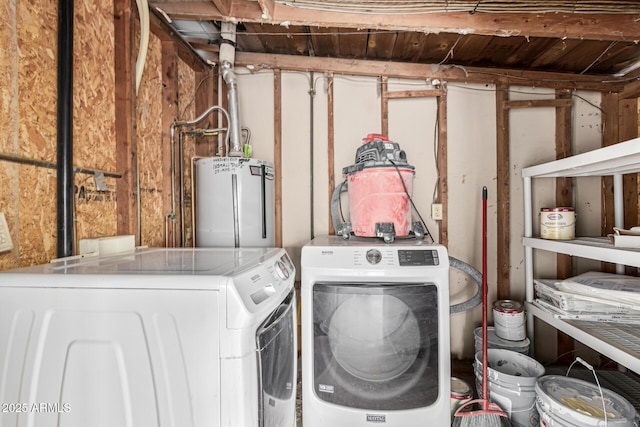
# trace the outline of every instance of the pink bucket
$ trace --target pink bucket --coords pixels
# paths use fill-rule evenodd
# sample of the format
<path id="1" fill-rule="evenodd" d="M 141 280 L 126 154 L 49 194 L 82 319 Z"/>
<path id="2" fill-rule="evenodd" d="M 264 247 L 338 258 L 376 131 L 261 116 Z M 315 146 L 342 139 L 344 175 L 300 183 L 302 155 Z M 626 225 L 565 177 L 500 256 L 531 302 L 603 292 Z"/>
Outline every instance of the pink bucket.
<path id="1" fill-rule="evenodd" d="M 395 235 L 399 237 L 407 236 L 411 229 L 411 205 L 402 183 L 403 180 L 408 194 L 412 194 L 413 177 L 415 173 L 412 168 L 402 167 L 371 167 L 349 174 L 348 179 L 349 202 L 350 216 L 354 235 L 362 237 L 376 237 L 376 223 L 393 223 L 395 228 Z"/>

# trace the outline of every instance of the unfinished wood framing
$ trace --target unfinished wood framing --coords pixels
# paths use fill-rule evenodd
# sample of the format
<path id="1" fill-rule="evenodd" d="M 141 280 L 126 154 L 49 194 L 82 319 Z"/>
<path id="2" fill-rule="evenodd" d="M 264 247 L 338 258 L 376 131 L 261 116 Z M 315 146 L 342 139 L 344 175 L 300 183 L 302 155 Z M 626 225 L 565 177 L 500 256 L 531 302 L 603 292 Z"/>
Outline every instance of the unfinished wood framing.
<path id="1" fill-rule="evenodd" d="M 274 176 L 275 210 L 275 243 L 276 247 L 282 247 L 283 238 L 282 225 L 282 80 L 281 71 L 277 69 L 273 71 L 274 85 L 274 169 L 275 167 Z"/>
<path id="2" fill-rule="evenodd" d="M 171 174 L 175 165 L 171 163 L 173 146 L 171 140 L 170 129 L 171 125 L 176 119 L 178 115 L 178 57 L 174 42 L 169 41 L 163 41 L 162 46 L 162 140 L 162 156 L 163 160 L 162 165 L 163 170 L 162 179 L 163 198 L 165 229 L 165 246 L 172 247 L 177 246 L 178 238 L 177 234 L 179 229 L 172 199 L 175 195 L 172 192 Z"/>
<path id="3" fill-rule="evenodd" d="M 494 36 L 555 37 L 560 33 L 566 39 L 583 39 L 616 41 L 623 40 L 635 41 L 640 38 L 640 29 L 635 20 L 635 15 L 630 14 L 623 19 L 617 14 L 559 13 L 532 14 L 526 13 L 472 13 L 462 12 L 380 15 L 326 11 L 291 7 L 277 2 L 274 6 L 273 17 L 268 23 L 284 25 L 312 25 L 320 27 L 338 27 L 360 29 L 365 28 L 414 31 L 425 33 L 440 33 L 447 32 L 457 34 L 469 33 Z M 252 1 L 234 0 L 215 0 L 209 1 L 172 2 L 157 4 L 161 9 L 174 19 L 195 19 L 221 21 L 265 22 L 261 3 Z M 233 17 L 228 15 L 233 11 Z"/>
<path id="4" fill-rule="evenodd" d="M 398 91 L 388 91 L 388 76 L 380 76 L 381 86 L 381 130 L 383 135 L 388 135 L 389 130 L 388 125 L 388 118 L 389 108 L 388 103 L 390 99 L 427 98 L 436 98 L 437 106 L 437 119 L 438 131 L 436 145 L 437 143 L 437 155 L 436 164 L 438 172 L 437 180 L 438 192 L 438 199 L 431 202 L 442 204 L 443 210 L 443 218 L 440 222 L 439 227 L 439 231 L 438 242 L 443 245 L 448 246 L 448 223 L 447 214 L 448 210 L 447 177 L 447 132 L 446 91 L 442 89 L 426 90 Z"/>
<path id="5" fill-rule="evenodd" d="M 578 89 L 605 92 L 621 92 L 625 86 L 618 82 L 603 82 L 601 77 L 593 76 L 585 76 L 569 75 L 565 73 L 555 73 L 502 69 L 498 76 L 495 69 L 470 67 L 461 68 L 442 65 L 425 64 L 330 58 L 308 57 L 288 55 L 236 52 L 235 62 L 236 66 L 251 66 L 255 69 L 271 69 L 276 68 L 294 71 L 313 72 L 355 75 L 376 77 L 381 76 L 386 76 L 390 78 L 424 79 L 428 78 L 451 82 L 463 82 L 485 84 L 503 84 L 525 85 L 563 89 Z"/>
<path id="6" fill-rule="evenodd" d="M 136 234 L 137 227 L 135 178 L 137 174 L 137 154 L 135 132 L 135 83 L 134 72 L 135 68 L 134 47 L 134 38 L 131 0 L 114 0 L 114 18 L 115 89 L 116 169 L 122 174 L 122 178 L 117 181 L 116 189 L 117 205 L 117 233 L 123 235 Z"/>
<path id="7" fill-rule="evenodd" d="M 496 183 L 497 229 L 497 299 L 510 299 L 510 232 L 509 228 L 510 220 L 510 165 L 509 142 L 509 110 L 506 106 L 509 96 L 509 87 L 505 84 L 496 85 L 496 133 L 497 179 Z"/>
<path id="8" fill-rule="evenodd" d="M 217 104 L 218 94 L 217 79 L 214 78 L 215 74 L 212 68 L 202 72 L 199 71 L 195 73 L 196 88 L 195 99 L 195 116 L 198 117 L 202 114 L 209 108 Z M 195 140 L 195 153 L 197 156 L 210 157 L 215 156 L 216 152 L 217 142 L 219 137 L 197 137 Z M 218 114 L 214 113 L 209 116 L 201 125 L 202 128 L 214 129 L 218 127 Z"/>
<path id="9" fill-rule="evenodd" d="M 328 73 L 327 78 L 327 106 L 328 110 L 327 115 L 328 139 L 327 143 L 328 165 L 328 185 L 329 191 L 328 195 L 329 205 L 328 217 L 329 219 L 328 234 L 334 236 L 335 232 L 332 221 L 331 202 L 333 192 L 336 186 L 335 181 L 335 155 L 334 150 L 335 138 L 334 115 L 334 103 L 333 84 L 334 82 L 332 73 Z"/>
<path id="10" fill-rule="evenodd" d="M 572 155 L 572 149 L 571 145 L 572 137 L 572 107 L 571 92 L 566 90 L 558 90 L 556 93 L 556 101 L 568 101 L 568 104 L 564 105 L 560 102 L 556 105 L 555 114 L 555 145 L 556 159 L 562 159 Z M 572 206 L 573 200 L 572 178 L 566 177 L 560 177 L 555 180 L 556 191 L 555 192 L 555 200 L 556 206 Z M 557 336 L 557 351 L 559 363 L 571 363 L 574 357 L 574 340 L 568 335 L 558 331 Z M 573 276 L 572 263 L 572 257 L 562 254 L 556 254 L 556 277 L 560 279 L 565 279 Z"/>

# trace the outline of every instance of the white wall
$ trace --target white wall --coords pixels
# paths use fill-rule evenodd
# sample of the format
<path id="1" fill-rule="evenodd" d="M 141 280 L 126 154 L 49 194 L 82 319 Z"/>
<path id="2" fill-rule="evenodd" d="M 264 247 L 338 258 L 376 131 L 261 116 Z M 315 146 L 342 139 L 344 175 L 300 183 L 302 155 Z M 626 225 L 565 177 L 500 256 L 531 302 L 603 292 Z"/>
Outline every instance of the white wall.
<path id="1" fill-rule="evenodd" d="M 480 269 L 481 265 L 481 188 L 488 186 L 488 277 L 490 286 L 489 301 L 496 300 L 496 124 L 495 87 L 490 85 L 448 84 L 447 89 L 447 117 L 449 254 Z M 326 76 L 318 73 L 313 74 L 313 166 L 311 162 L 310 73 L 282 72 L 282 183 L 283 245 L 295 260 L 300 279 L 299 256 L 302 246 L 315 235 L 327 234 L 330 230 L 329 199 L 332 189 L 328 184 L 328 113 Z M 511 184 L 510 204 L 511 214 L 511 280 L 512 298 L 522 300 L 524 296 L 523 206 L 521 168 L 555 158 L 555 112 L 553 108 L 512 109 L 509 113 L 510 126 Z M 437 178 L 434 150 L 437 107 L 435 99 L 420 99 L 393 99 L 389 101 L 389 138 L 406 151 L 409 163 L 415 167 L 414 200 L 431 233 L 437 240 L 438 224 L 429 217 Z M 381 132 L 381 107 L 380 86 L 378 78 L 335 75 L 334 80 L 334 171 L 336 185 L 342 181 L 342 168 L 353 164 L 356 149 L 367 134 Z M 267 70 L 255 73 L 239 70 L 239 97 L 242 125 L 251 128 L 254 157 L 273 161 L 273 73 Z M 579 153 L 601 145 L 599 94 L 579 92 L 574 99 L 574 152 Z M 481 311 L 479 307 L 468 312 L 451 316 L 451 344 L 454 357 L 470 357 L 473 353 L 473 329 L 480 325 Z M 577 207 L 579 230 L 599 234 L 600 212 L 598 182 L 580 183 L 575 187 L 580 196 Z M 459 302 L 471 294 L 474 286 L 464 274 L 451 271 L 451 302 Z M 553 179 L 534 187 L 534 207 L 555 206 L 555 189 Z M 528 99 L 553 98 L 553 90 L 524 87 L 512 87 L 509 99 Z M 417 90 L 429 88 L 424 81 L 389 79 L 389 90 Z M 555 271 L 555 256 L 537 252 L 535 262 L 543 274 L 552 277 Z"/>

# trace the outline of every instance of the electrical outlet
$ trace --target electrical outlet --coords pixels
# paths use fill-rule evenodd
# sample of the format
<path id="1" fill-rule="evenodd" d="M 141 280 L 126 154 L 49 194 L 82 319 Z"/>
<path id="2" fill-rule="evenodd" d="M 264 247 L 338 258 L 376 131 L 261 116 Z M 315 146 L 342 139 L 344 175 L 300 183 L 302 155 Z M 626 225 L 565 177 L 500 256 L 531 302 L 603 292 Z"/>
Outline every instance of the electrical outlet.
<path id="1" fill-rule="evenodd" d="M 443 218 L 443 205 L 438 203 L 434 203 L 431 207 L 431 216 L 433 220 L 442 220 Z"/>
<path id="2" fill-rule="evenodd" d="M 13 249 L 13 245 L 8 227 L 4 213 L 0 212 L 0 253 L 3 252 L 9 251 Z"/>

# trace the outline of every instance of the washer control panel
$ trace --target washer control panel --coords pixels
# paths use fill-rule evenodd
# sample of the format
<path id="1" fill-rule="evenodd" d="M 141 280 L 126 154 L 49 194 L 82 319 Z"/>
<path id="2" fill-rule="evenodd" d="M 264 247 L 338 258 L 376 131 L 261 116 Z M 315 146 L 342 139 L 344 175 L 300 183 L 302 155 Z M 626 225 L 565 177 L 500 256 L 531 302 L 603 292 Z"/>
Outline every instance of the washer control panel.
<path id="1" fill-rule="evenodd" d="M 399 266 L 435 266 L 439 265 L 439 258 L 437 250 L 427 249 L 413 249 L 409 250 L 398 250 Z"/>

